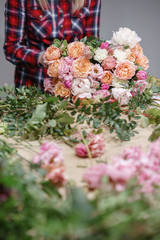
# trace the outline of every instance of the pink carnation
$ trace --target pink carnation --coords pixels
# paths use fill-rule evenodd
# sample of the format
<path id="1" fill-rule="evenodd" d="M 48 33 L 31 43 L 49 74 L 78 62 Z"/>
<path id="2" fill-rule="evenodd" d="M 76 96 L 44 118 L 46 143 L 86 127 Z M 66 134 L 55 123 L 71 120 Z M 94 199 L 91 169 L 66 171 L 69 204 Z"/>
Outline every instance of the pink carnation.
<path id="1" fill-rule="evenodd" d="M 106 49 L 107 51 L 109 47 L 109 43 L 108 42 L 104 42 L 102 44 L 101 42 L 100 48 L 102 49 Z"/>
<path id="2" fill-rule="evenodd" d="M 147 78 L 147 73 L 144 71 L 138 71 L 136 75 L 137 79 L 140 80 L 146 80 Z"/>
<path id="3" fill-rule="evenodd" d="M 44 167 L 45 165 L 47 166 L 51 164 L 52 165 L 54 163 L 63 163 L 64 160 L 63 157 L 61 148 L 55 143 L 51 142 L 46 142 L 40 147 L 40 151 L 34 158 L 34 163 L 36 164 L 41 163 Z"/>
<path id="4" fill-rule="evenodd" d="M 95 157 L 99 157 L 100 155 L 104 154 L 105 148 L 105 141 L 103 135 L 99 134 L 97 135 L 96 135 L 93 137 L 88 145 L 90 151 L 93 158 Z"/>
<path id="5" fill-rule="evenodd" d="M 103 61 L 102 64 L 102 68 L 103 66 L 104 70 L 110 70 L 115 68 L 117 64 L 116 60 L 112 55 L 108 55 Z"/>
<path id="6" fill-rule="evenodd" d="M 44 81 L 43 85 L 44 83 L 44 89 L 45 91 L 50 93 L 53 94 L 54 92 L 54 86 L 52 82 L 51 83 L 52 79 L 50 78 L 45 78 Z"/>
<path id="7" fill-rule="evenodd" d="M 83 181 L 85 181 L 87 183 L 90 190 L 93 190 L 97 188 L 100 188 L 102 184 L 102 178 L 106 175 L 106 171 L 107 165 L 102 163 L 100 164 L 99 164 L 93 167 L 87 169 L 83 176 Z"/>
<path id="8" fill-rule="evenodd" d="M 83 158 L 89 157 L 88 156 L 87 150 L 85 144 L 81 143 L 79 144 L 77 144 L 75 148 L 76 155 Z"/>
<path id="9" fill-rule="evenodd" d="M 98 64 L 94 64 L 96 65 L 93 65 L 92 70 L 90 74 L 90 77 L 94 80 L 101 80 L 102 77 L 104 72 L 102 67 Z"/>

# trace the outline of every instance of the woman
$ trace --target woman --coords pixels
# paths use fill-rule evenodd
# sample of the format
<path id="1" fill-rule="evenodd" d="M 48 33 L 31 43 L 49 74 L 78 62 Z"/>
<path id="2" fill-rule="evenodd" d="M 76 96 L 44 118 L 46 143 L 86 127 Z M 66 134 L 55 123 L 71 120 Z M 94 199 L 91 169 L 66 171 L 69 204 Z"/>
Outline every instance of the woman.
<path id="1" fill-rule="evenodd" d="M 53 43 L 54 38 L 65 39 L 70 42 L 83 37 L 92 35 L 95 37 L 99 37 L 100 10 L 101 4 L 101 0 L 7 0 L 5 12 L 5 40 L 4 49 L 7 60 L 16 65 L 15 78 L 15 88 L 19 87 L 23 85 L 31 86 L 35 85 L 43 88 L 43 80 L 47 75 L 47 71 L 43 62 L 43 54 L 46 48 Z"/>

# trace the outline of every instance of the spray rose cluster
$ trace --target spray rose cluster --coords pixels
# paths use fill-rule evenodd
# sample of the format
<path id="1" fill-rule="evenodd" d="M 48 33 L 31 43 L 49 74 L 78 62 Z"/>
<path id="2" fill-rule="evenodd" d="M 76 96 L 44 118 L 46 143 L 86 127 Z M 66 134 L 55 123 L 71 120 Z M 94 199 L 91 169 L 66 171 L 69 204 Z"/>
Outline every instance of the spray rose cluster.
<path id="1" fill-rule="evenodd" d="M 147 84 L 146 80 L 147 78 L 146 70 L 148 69 L 148 64 L 149 62 L 146 56 L 144 55 L 143 50 L 139 43 L 141 40 L 135 32 L 127 28 L 120 28 L 118 32 L 114 32 L 111 41 L 97 41 L 96 47 L 94 38 L 94 48 L 92 45 L 92 41 L 77 41 L 67 44 L 65 48 L 66 52 L 64 54 L 64 48 L 63 44 L 58 47 L 54 44 L 48 47 L 44 55 L 44 60 L 48 67 L 47 73 L 50 78 L 44 79 L 44 89 L 54 95 L 64 97 L 71 97 L 73 100 L 78 98 L 82 99 L 86 98 L 91 99 L 96 102 L 110 95 L 110 97 L 116 99 L 120 105 L 127 105 L 130 99 L 137 94 L 142 94 L 146 88 Z M 130 81 L 134 82 L 134 90 L 128 87 L 129 80 Z M 115 90 L 109 92 L 113 87 Z M 107 89 L 103 86 L 107 84 Z"/>
<path id="2" fill-rule="evenodd" d="M 132 147 L 124 150 L 123 153 L 117 156 L 112 159 L 112 163 L 106 164 L 99 164 L 88 169 L 86 171 L 83 176 L 83 179 L 87 184 L 90 190 L 94 190 L 94 189 L 102 187 L 102 181 L 103 177 L 108 178 L 108 181 L 113 187 L 116 191 L 121 191 L 125 189 L 126 185 L 132 178 L 136 179 L 138 184 L 141 188 L 141 191 L 147 193 L 153 193 L 155 186 L 160 186 L 160 150 L 159 152 L 160 146 L 160 138 L 151 144 L 148 153 L 143 152 L 140 147 Z"/>
<path id="3" fill-rule="evenodd" d="M 51 142 L 45 142 L 41 145 L 40 150 L 40 152 L 34 157 L 34 161 L 32 161 L 36 164 L 40 164 L 42 168 L 46 170 L 47 172 L 46 176 L 46 180 L 48 180 L 58 187 L 64 186 L 67 180 L 67 177 L 65 171 L 64 161 L 61 148 L 55 143 Z"/>

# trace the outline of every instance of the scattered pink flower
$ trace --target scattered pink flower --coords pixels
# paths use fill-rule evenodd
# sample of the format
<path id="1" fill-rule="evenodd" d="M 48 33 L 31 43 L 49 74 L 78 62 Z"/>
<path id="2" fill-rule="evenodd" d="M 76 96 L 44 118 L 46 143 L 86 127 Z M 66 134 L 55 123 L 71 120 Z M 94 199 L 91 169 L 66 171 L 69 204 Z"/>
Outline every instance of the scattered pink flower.
<path id="1" fill-rule="evenodd" d="M 106 177 L 106 171 L 107 165 L 102 163 L 87 169 L 83 176 L 83 181 L 86 182 L 90 190 L 93 190 L 97 188 L 101 188 L 102 183 L 102 179 L 105 175 Z"/>
<path id="2" fill-rule="evenodd" d="M 43 165 L 47 165 L 55 163 L 63 163 L 64 160 L 63 157 L 61 148 L 55 143 L 51 142 L 46 142 L 40 147 L 40 151 L 34 158 L 34 163 L 37 164 L 39 163 Z"/>
<path id="3" fill-rule="evenodd" d="M 97 134 L 99 135 L 95 135 L 91 140 L 88 145 L 89 149 L 91 153 L 91 155 L 93 158 L 101 156 L 103 153 L 104 155 L 105 147 L 105 140 L 102 134 Z"/>
<path id="4" fill-rule="evenodd" d="M 85 144 L 81 143 L 80 143 L 76 145 L 75 150 L 77 156 L 84 158 L 88 157 L 87 149 L 86 148 Z"/>
<path id="5" fill-rule="evenodd" d="M 46 180 L 49 181 L 47 180 L 52 181 L 50 182 L 54 184 L 58 187 L 61 187 L 65 185 L 67 181 L 67 177 L 65 172 L 65 168 L 64 165 L 59 165 L 58 167 L 54 167 L 51 169 L 52 170 L 48 172 L 46 176 Z"/>

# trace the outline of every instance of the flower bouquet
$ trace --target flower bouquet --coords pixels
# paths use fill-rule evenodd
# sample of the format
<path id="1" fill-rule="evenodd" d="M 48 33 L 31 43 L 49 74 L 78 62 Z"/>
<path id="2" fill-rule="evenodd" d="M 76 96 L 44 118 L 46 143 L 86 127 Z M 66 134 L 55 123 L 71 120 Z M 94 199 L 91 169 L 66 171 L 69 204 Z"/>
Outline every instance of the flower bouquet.
<path id="1" fill-rule="evenodd" d="M 139 43 L 141 40 L 135 32 L 127 28 L 120 28 L 118 32 L 113 33 L 112 41 L 104 41 L 96 39 L 92 37 L 82 39 L 68 44 L 66 40 L 62 41 L 55 39 L 53 45 L 48 47 L 44 55 L 44 60 L 48 67 L 47 74 L 50 77 L 44 80 L 44 90 L 54 95 L 67 98 L 70 97 L 74 103 L 78 98 L 83 99 L 89 99 L 94 102 L 98 102 L 102 99 L 110 96 L 109 102 L 116 100 L 121 105 L 127 105 L 130 99 L 136 95 L 141 94 L 145 91 L 147 84 L 147 75 L 146 71 L 149 66 L 147 57 L 143 54 L 143 50 Z"/>

